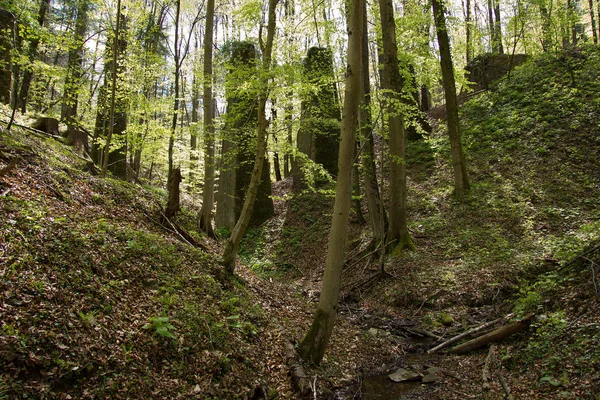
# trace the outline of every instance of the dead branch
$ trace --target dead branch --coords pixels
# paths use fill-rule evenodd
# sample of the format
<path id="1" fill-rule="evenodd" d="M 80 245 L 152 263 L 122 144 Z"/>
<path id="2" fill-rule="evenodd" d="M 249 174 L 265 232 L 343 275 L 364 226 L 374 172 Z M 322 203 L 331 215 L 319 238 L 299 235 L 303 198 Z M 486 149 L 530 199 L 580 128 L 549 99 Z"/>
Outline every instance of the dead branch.
<path id="1" fill-rule="evenodd" d="M 7 174 L 13 169 L 16 167 L 18 160 L 19 162 L 18 158 L 13 158 L 9 164 L 0 170 L 0 177 L 1 177 Z"/>
<path id="2" fill-rule="evenodd" d="M 487 391 L 490 389 L 490 384 L 492 380 L 492 367 L 494 362 L 495 354 L 495 345 L 493 344 L 489 347 L 489 351 L 485 361 L 484 367 L 482 371 L 483 389 Z"/>
<path id="3" fill-rule="evenodd" d="M 528 328 L 532 320 L 534 315 L 532 314 L 519 321 L 508 324 L 491 332 L 478 337 L 455 347 L 451 351 L 451 353 L 458 354 L 464 354 L 493 342 L 499 341 L 511 335 L 519 332 Z"/>
<path id="4" fill-rule="evenodd" d="M 294 389 L 299 393 L 301 397 L 308 396 L 312 391 L 310 379 L 307 376 L 302 365 L 297 358 L 295 350 L 293 344 L 290 342 L 286 342 L 286 363 L 290 371 L 291 378 Z"/>
<path id="5" fill-rule="evenodd" d="M 514 398 L 511 394 L 510 389 L 507 384 L 506 380 L 502 374 L 498 371 L 498 373 L 497 374 L 500 381 L 502 387 L 505 393 L 506 399 L 509 400 L 514 400 Z"/>
<path id="6" fill-rule="evenodd" d="M 486 323 L 454 337 L 446 341 L 431 349 L 426 353 L 432 354 L 464 338 L 472 335 L 476 333 L 480 332 L 489 327 L 496 325 L 504 320 L 509 319 L 512 315 L 512 314 L 503 318 L 499 318 L 495 320 Z"/>

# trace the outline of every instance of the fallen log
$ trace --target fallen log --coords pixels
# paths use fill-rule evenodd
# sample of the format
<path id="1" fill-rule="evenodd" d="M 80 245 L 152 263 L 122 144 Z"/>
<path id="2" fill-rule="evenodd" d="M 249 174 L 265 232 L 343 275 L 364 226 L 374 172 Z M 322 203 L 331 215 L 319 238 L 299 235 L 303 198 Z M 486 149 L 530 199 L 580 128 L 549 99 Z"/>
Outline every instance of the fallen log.
<path id="1" fill-rule="evenodd" d="M 287 341 L 286 348 L 286 363 L 289 369 L 293 386 L 302 398 L 304 398 L 311 394 L 312 390 L 312 386 L 310 380 L 307 376 L 302 365 L 299 361 L 296 355 L 296 352 L 292 343 Z"/>
<path id="2" fill-rule="evenodd" d="M 483 335 L 457 346 L 450 350 L 451 353 L 456 354 L 464 354 L 493 342 L 499 341 L 511 335 L 519 332 L 528 328 L 532 320 L 534 315 L 529 315 L 521 320 L 501 327 L 489 333 Z"/>
<path id="3" fill-rule="evenodd" d="M 427 351 L 428 354 L 432 354 L 466 337 L 470 336 L 483 330 L 487 328 L 497 324 L 512 317 L 512 314 L 509 314 L 508 316 L 491 321 L 483 324 L 470 330 L 456 336 L 450 339 Z"/>

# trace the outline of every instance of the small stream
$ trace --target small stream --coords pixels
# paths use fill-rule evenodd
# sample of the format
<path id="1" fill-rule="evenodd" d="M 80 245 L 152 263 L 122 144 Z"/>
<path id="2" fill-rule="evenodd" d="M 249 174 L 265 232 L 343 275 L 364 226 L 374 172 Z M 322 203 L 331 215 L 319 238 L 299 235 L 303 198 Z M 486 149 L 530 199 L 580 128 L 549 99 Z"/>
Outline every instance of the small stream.
<path id="1" fill-rule="evenodd" d="M 414 354 L 398 360 L 391 365 L 362 378 L 360 382 L 337 392 L 335 398 L 341 400 L 357 399 L 368 400 L 386 400 L 417 399 L 421 397 L 420 395 L 428 391 L 432 384 L 418 381 L 402 382 L 395 382 L 390 379 L 389 375 L 399 368 L 407 368 L 417 370 L 422 370 L 434 364 L 437 357 L 425 354 Z"/>
<path id="2" fill-rule="evenodd" d="M 361 388 L 362 400 L 397 400 L 405 398 L 407 395 L 416 393 L 424 390 L 426 385 L 419 382 L 410 382 L 396 383 L 390 380 L 387 374 L 363 378 Z"/>

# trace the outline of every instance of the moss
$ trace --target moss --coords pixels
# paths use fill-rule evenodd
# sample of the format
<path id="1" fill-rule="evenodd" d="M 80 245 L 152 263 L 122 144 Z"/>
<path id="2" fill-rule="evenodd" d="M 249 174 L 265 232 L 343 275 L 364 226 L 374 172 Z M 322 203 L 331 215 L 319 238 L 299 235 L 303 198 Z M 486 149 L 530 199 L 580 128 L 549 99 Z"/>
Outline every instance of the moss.
<path id="1" fill-rule="evenodd" d="M 335 314 L 332 315 L 332 312 L 327 312 L 318 307 L 317 309 L 312 324 L 309 330 L 302 341 L 298 346 L 298 355 L 309 363 L 317 365 L 321 362 L 330 339 L 335 319 Z"/>

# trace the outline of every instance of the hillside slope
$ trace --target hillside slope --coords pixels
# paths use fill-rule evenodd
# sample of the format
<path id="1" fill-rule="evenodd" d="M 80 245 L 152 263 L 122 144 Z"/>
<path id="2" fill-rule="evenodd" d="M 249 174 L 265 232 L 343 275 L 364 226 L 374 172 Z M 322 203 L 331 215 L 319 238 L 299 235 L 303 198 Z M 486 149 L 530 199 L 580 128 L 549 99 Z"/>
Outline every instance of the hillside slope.
<path id="1" fill-rule="evenodd" d="M 154 198 L 163 202 L 164 196 L 127 183 L 93 176 L 83 171 L 86 163 L 74 156 L 69 149 L 49 139 L 39 138 L 15 128 L 10 136 L 0 135 L 0 168 L 17 159 L 16 167 L 0 180 L 0 398 L 169 398 L 182 397 L 219 398 L 244 398 L 260 385 L 284 393 L 290 390 L 284 370 L 268 374 L 269 361 L 282 351 L 284 342 L 275 340 L 277 332 L 254 297 L 240 284 L 225 290 L 213 277 L 210 270 L 217 264 L 213 256 L 179 241 L 177 235 L 167 232 L 155 222 L 160 219 Z"/>

